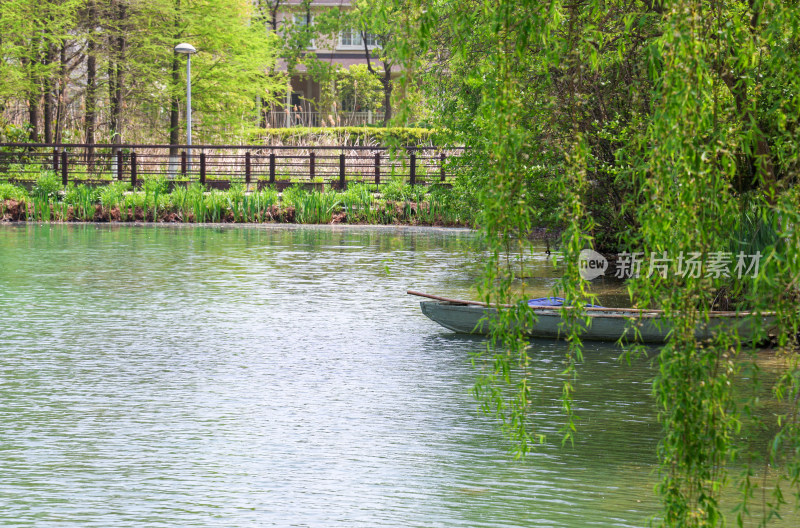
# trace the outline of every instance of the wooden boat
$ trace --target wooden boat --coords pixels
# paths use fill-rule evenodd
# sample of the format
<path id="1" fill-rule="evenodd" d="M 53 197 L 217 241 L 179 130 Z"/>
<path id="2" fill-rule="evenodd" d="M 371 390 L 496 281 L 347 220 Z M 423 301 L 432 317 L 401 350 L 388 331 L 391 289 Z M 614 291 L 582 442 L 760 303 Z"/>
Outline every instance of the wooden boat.
<path id="1" fill-rule="evenodd" d="M 671 329 L 661 310 L 647 310 L 628 308 L 585 307 L 589 323 L 583 325 L 582 339 L 600 341 L 635 341 L 658 344 L 666 341 Z M 408 294 L 432 299 L 420 303 L 423 314 L 440 325 L 457 333 L 476 334 L 488 334 L 491 319 L 497 312 L 496 308 L 488 306 L 482 302 L 451 299 L 409 290 Z M 694 336 L 699 340 L 708 340 L 720 332 L 738 332 L 742 341 L 751 342 L 757 330 L 756 318 L 760 318 L 762 328 L 768 330 L 774 323 L 774 313 L 755 314 L 748 312 L 717 312 L 710 312 L 709 323 L 698 325 Z M 537 338 L 557 339 L 565 337 L 561 327 L 563 306 L 536 305 L 528 307 L 535 312 L 535 323 L 525 330 L 528 337 Z"/>

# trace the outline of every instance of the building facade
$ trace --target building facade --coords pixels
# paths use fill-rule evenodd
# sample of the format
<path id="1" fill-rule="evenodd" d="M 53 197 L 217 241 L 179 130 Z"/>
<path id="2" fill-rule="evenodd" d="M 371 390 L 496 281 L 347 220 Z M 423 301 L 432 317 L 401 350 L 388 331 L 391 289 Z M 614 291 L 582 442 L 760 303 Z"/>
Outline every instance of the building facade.
<path id="1" fill-rule="evenodd" d="M 354 66 L 371 66 L 378 78 L 396 79 L 402 73 L 398 65 L 387 66 L 380 60 L 381 48 L 381 38 L 349 25 L 344 21 L 352 8 L 349 0 L 313 0 L 307 3 L 300 0 L 284 0 L 277 7 L 274 23 L 283 39 L 287 58 L 279 60 L 278 69 L 288 73 L 289 86 L 284 101 L 269 112 L 266 120 L 269 127 L 313 126 L 352 126 L 384 122 L 385 111 L 348 105 L 331 96 L 331 73 L 337 69 L 348 69 Z M 337 9 L 341 15 L 342 22 L 335 23 Z M 328 72 L 328 76 L 320 75 L 322 71 Z"/>

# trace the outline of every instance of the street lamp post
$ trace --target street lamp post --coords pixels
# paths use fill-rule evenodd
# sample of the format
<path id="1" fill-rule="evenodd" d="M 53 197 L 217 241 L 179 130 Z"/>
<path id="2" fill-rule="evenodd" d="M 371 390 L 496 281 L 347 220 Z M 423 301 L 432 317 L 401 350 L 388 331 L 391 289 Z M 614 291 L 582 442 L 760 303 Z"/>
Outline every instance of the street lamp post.
<path id="1" fill-rule="evenodd" d="M 191 113 L 191 55 L 198 51 L 190 44 L 186 43 L 181 43 L 174 47 L 175 53 L 185 54 L 187 57 L 187 109 L 186 113 L 187 117 L 187 171 L 191 171 L 191 146 L 192 142 L 191 135 L 191 126 L 192 122 Z"/>

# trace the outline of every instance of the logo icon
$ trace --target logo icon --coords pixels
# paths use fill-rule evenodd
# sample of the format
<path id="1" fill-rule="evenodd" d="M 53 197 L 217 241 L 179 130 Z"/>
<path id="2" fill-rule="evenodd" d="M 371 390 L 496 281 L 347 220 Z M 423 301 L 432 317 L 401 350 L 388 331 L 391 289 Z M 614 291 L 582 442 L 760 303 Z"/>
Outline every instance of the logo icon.
<path id="1" fill-rule="evenodd" d="M 585 249 L 579 253 L 579 272 L 582 278 L 586 280 L 590 280 L 603 275 L 608 268 L 608 262 L 605 257 L 593 250 Z"/>

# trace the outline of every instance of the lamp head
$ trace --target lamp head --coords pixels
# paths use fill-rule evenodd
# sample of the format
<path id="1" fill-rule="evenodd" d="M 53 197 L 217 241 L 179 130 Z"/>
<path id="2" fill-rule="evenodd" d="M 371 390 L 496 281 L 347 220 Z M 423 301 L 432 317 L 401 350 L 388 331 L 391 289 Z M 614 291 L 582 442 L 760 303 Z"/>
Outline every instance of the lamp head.
<path id="1" fill-rule="evenodd" d="M 189 55 L 197 53 L 197 50 L 191 44 L 185 43 L 181 43 L 175 46 L 174 51 L 177 53 Z"/>

